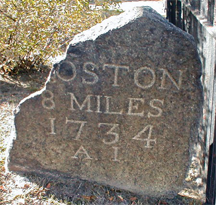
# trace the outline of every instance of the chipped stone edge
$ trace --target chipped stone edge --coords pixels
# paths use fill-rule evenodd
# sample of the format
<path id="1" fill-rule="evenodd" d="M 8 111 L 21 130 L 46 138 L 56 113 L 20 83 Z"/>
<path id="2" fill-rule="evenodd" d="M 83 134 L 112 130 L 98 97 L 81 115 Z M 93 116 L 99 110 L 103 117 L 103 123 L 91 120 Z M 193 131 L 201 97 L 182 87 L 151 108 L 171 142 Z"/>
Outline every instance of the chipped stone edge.
<path id="1" fill-rule="evenodd" d="M 17 137 L 17 133 L 15 127 L 15 119 L 16 115 L 20 112 L 21 108 L 21 105 L 27 101 L 28 100 L 37 96 L 41 95 L 46 89 L 46 85 L 50 82 L 51 76 L 53 72 L 53 68 L 52 68 L 46 81 L 44 87 L 40 90 L 33 93 L 21 100 L 18 105 L 14 108 L 13 113 L 13 121 L 10 135 L 9 137 L 7 146 L 6 151 L 5 169 L 6 174 L 7 173 L 11 172 L 9 171 L 10 163 L 10 152 L 13 147 L 13 144 Z M 19 169 L 22 170 L 22 168 Z"/>

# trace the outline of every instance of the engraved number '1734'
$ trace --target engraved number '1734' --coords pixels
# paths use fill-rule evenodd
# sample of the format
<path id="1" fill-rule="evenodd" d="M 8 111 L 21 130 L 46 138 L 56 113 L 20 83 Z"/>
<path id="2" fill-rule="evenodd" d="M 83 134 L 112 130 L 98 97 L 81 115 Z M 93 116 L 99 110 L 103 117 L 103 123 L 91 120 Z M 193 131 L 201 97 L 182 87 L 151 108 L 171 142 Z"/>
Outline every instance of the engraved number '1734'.
<path id="1" fill-rule="evenodd" d="M 153 126 L 151 125 L 147 125 L 132 138 L 133 140 L 137 140 L 141 141 L 146 142 L 145 148 L 151 148 L 154 146 L 151 144 L 156 144 L 156 139 L 152 139 Z M 112 145 L 118 142 L 119 142 L 120 136 L 118 132 L 119 128 L 119 124 L 109 123 L 98 123 L 98 128 L 101 128 L 112 127 L 105 132 L 105 135 L 110 136 L 114 139 L 113 140 L 109 140 L 103 139 L 102 142 L 107 145 Z M 85 121 L 69 120 L 66 116 L 66 124 L 71 123 L 79 126 L 78 130 L 74 139 L 75 140 L 80 140 L 82 133 L 84 128 L 87 123 L 87 121 Z M 48 133 L 54 135 L 56 134 L 55 123 L 55 118 L 48 118 L 50 119 L 51 131 Z M 146 133 L 147 133 L 147 137 L 145 138 L 141 137 Z"/>

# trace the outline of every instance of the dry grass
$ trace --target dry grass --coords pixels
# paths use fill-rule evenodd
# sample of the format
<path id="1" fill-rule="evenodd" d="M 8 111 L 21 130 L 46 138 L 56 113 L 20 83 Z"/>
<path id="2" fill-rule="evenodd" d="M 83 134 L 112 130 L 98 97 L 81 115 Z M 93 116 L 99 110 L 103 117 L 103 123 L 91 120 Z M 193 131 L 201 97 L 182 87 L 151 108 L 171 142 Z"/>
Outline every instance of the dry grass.
<path id="1" fill-rule="evenodd" d="M 130 192 L 115 189 L 111 187 L 107 187 L 99 184 L 81 180 L 79 179 L 64 179 L 44 178 L 44 176 L 36 176 L 32 175 L 24 176 L 20 176 L 14 173 L 5 173 L 5 167 L 6 149 L 13 123 L 13 110 L 21 99 L 37 89 L 41 86 L 41 82 L 45 81 L 45 76 L 41 77 L 41 81 L 36 82 L 31 79 L 40 79 L 37 77 L 32 77 L 26 81 L 21 80 L 25 83 L 11 83 L 0 80 L 0 91 L 1 95 L 0 104 L 0 179 L 0 205 L 4 204 L 5 205 L 9 204 L 16 205 L 48 205 L 52 204 L 59 205 L 73 204 L 80 205 L 84 204 L 107 205 L 150 205 L 202 205 L 200 201 L 184 197 L 178 196 L 172 199 L 162 198 L 151 198 L 134 194 Z"/>

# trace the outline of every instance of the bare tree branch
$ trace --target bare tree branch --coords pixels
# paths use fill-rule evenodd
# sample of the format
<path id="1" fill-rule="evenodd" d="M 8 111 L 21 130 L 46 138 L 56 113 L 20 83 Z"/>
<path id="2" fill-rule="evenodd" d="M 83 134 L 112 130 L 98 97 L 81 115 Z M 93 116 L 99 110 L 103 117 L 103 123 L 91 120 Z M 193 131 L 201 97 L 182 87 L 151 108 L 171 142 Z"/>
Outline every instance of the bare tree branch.
<path id="1" fill-rule="evenodd" d="M 0 13 L 1 13 L 8 18 L 15 22 L 16 22 L 16 19 L 15 19 L 8 15 L 3 11 L 0 9 Z"/>

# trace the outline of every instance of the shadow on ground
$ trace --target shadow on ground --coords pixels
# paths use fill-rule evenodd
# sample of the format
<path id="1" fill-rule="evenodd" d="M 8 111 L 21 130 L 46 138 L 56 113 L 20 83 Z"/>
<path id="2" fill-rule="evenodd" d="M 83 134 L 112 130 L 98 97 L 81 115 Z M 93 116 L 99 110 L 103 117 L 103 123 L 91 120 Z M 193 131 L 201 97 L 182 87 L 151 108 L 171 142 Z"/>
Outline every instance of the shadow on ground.
<path id="1" fill-rule="evenodd" d="M 76 178 L 64 178 L 60 177 L 58 178 L 50 177 L 46 177 L 39 175 L 28 174 L 24 176 L 30 181 L 35 183 L 44 188 L 46 197 L 54 197 L 59 200 L 63 200 L 67 204 L 75 204 L 79 205 L 83 204 L 96 205 L 201 205 L 202 203 L 193 199 L 188 198 L 179 196 L 178 195 L 173 198 L 167 198 L 163 197 L 159 198 L 155 198 L 144 196 L 138 195 L 131 192 L 126 191 L 117 189 L 113 187 L 107 186 L 100 184 L 83 180 Z"/>
<path id="2" fill-rule="evenodd" d="M 0 104 L 4 102 L 14 103 L 16 104 L 17 103 L 25 97 L 36 91 L 41 89 L 44 86 L 50 70 L 48 69 L 47 71 L 42 73 L 38 72 L 30 74 L 24 74 L 17 76 L 1 76 L 0 74 Z"/>

